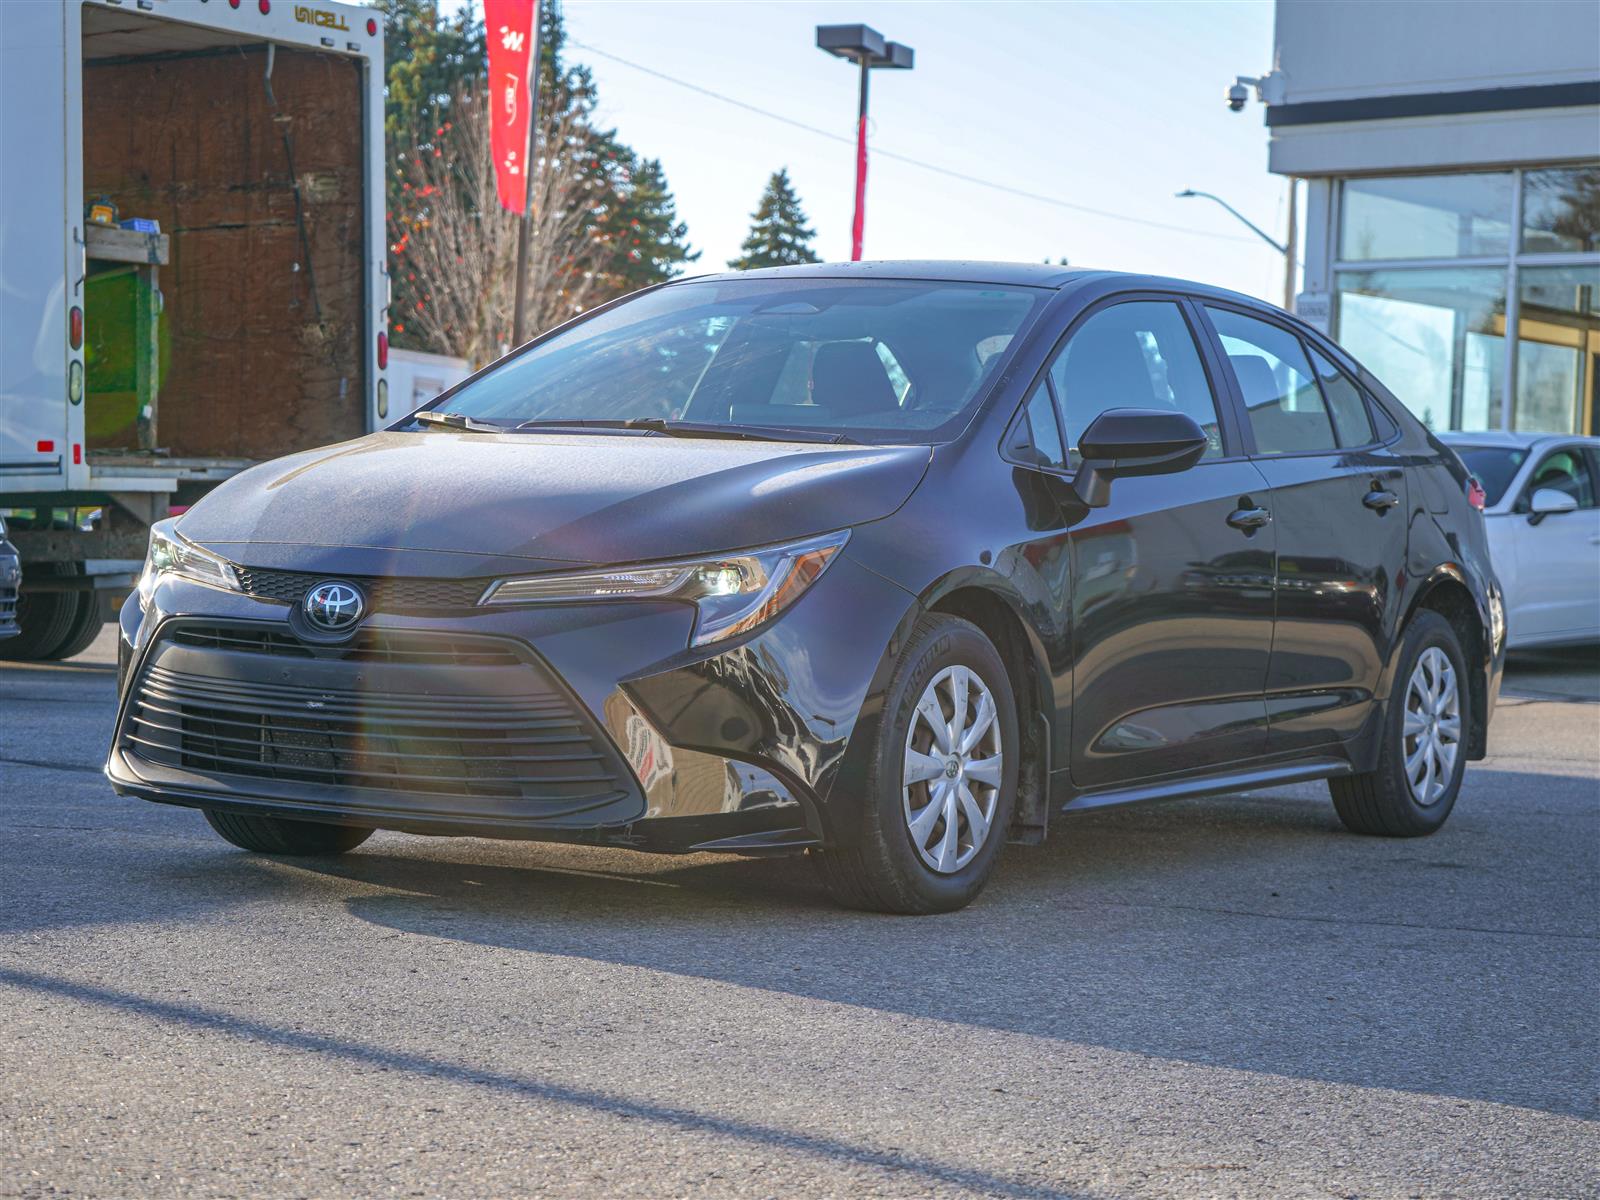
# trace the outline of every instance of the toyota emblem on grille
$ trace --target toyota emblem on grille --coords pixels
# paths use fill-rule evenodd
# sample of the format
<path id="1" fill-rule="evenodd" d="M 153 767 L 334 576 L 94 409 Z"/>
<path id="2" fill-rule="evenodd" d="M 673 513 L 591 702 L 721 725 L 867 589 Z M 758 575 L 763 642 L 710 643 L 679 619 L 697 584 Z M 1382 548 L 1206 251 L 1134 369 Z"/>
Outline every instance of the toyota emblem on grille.
<path id="1" fill-rule="evenodd" d="M 324 582 L 314 586 L 307 591 L 302 602 L 303 613 L 312 626 L 327 632 L 344 632 L 356 624 L 364 614 L 364 600 L 360 591 L 350 584 L 338 582 Z"/>

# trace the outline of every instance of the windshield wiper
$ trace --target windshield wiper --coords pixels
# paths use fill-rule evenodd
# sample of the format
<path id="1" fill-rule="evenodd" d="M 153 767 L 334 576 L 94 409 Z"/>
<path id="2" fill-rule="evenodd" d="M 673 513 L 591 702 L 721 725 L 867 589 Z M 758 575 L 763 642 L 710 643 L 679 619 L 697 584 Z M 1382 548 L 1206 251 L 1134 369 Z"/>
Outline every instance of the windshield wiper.
<path id="1" fill-rule="evenodd" d="M 427 427 L 446 428 L 471 432 L 500 433 L 507 432 L 503 427 L 490 423 L 479 421 L 464 414 L 427 410 L 413 413 L 411 419 Z"/>
<path id="2" fill-rule="evenodd" d="M 638 432 L 685 438 L 719 438 L 740 440 L 788 441 L 842 444 L 860 444 L 846 434 L 790 427 L 681 421 L 658 417 L 621 418 L 550 418 L 529 420 L 512 427 L 512 431 L 536 430 L 555 431 L 570 429 L 581 431 L 593 429 Z"/>
<path id="3" fill-rule="evenodd" d="M 564 430 L 584 431 L 593 429 L 629 432 L 637 431 L 651 433 L 663 432 L 648 423 L 655 418 L 621 419 L 578 418 L 542 418 L 525 421 L 511 428 L 512 432 L 530 430 L 558 432 Z"/>
<path id="4" fill-rule="evenodd" d="M 677 437 L 697 437 L 771 441 L 809 442 L 832 444 L 860 444 L 844 433 L 779 426 L 726 424 L 709 422 L 674 421 L 663 418 L 635 418 L 626 423 L 626 427 L 651 430 Z"/>

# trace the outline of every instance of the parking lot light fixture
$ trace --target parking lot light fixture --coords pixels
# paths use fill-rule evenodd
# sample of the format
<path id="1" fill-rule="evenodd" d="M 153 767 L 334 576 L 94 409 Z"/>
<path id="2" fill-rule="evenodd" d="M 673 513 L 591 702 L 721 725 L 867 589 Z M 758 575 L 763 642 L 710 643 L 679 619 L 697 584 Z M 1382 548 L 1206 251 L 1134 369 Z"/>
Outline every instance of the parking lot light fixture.
<path id="1" fill-rule="evenodd" d="M 857 63 L 860 72 L 855 189 L 855 205 L 852 232 L 852 262 L 862 259 L 864 233 L 864 216 L 867 161 L 867 124 L 870 70 L 882 68 L 908 70 L 914 66 L 914 51 L 909 47 L 886 39 L 866 24 L 817 26 L 816 45 L 831 55 Z"/>

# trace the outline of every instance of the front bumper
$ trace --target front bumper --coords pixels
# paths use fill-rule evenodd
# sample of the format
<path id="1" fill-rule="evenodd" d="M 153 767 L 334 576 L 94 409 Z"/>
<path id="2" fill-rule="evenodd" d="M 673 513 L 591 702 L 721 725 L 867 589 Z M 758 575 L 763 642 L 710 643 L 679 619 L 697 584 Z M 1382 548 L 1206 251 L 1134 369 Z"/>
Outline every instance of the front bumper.
<path id="1" fill-rule="evenodd" d="M 302 644 L 289 628 L 288 606 L 165 576 L 142 614 L 134 596 L 121 610 L 121 704 L 106 771 L 116 791 L 160 802 L 432 834 L 601 842 L 654 850 L 788 851 L 829 842 L 829 807 L 859 793 L 841 768 L 880 660 L 911 599 L 843 556 L 781 620 L 742 643 L 712 654 L 687 650 L 693 610 L 676 603 L 636 602 L 420 614 L 374 613 L 349 645 L 333 649 Z"/>
<path id="2" fill-rule="evenodd" d="M 20 558 L 14 546 L 6 539 L 0 537 L 0 639 L 8 638 L 20 632 L 16 617 L 17 604 L 21 583 Z"/>

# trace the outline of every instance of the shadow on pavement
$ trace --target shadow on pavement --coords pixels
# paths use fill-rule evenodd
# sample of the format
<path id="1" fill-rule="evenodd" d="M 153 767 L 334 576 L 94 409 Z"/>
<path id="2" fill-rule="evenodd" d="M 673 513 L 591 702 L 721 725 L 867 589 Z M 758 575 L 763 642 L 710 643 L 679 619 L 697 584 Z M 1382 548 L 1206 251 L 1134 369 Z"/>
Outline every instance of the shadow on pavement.
<path id="1" fill-rule="evenodd" d="M 1507 862 L 1491 812 L 1461 812 L 1439 836 L 1412 842 L 1342 835 L 1328 805 L 1277 796 L 1240 796 L 1097 813 L 1062 822 L 1044 848 L 1010 851 L 995 885 L 972 909 L 940 918 L 893 918 L 833 909 L 804 860 L 653 859 L 627 852 L 481 842 L 423 843 L 386 837 L 343 859 L 265 859 L 195 844 L 196 833 L 120 855 L 124 874 L 72 913 L 8 905 L 0 930 L 205 917 L 249 904 L 338 898 L 340 881 L 362 885 L 341 897 L 350 915 L 386 929 L 519 952 L 621 964 L 889 1012 L 1236 1069 L 1522 1105 L 1557 1113 L 1596 1116 L 1592 1047 L 1552 1045 L 1551 1034 L 1586 1006 L 1583 962 L 1592 961 L 1595 933 L 1541 926 L 1540 899 L 1565 882 Z M 1593 780 L 1544 775 L 1539 787 L 1589 796 Z M 1483 794 L 1496 792 L 1495 771 L 1478 769 Z M 1551 821 L 1543 834 L 1557 850 L 1564 826 Z M 329 1052 L 383 1053 L 333 1044 Z M 173 1019 L 211 1021 L 178 1008 Z M 541 1086 L 505 1079 L 493 1086 Z"/>
<path id="2" fill-rule="evenodd" d="M 715 1134 L 778 1149 L 793 1150 L 847 1162 L 916 1174 L 929 1180 L 959 1185 L 988 1195 L 1023 1198 L 1064 1197 L 1065 1193 L 925 1158 L 879 1150 L 834 1139 L 701 1113 L 685 1108 L 635 1100 L 515 1074 L 478 1069 L 437 1058 L 277 1026 L 194 1005 L 153 1000 L 123 991 L 69 982 L 38 973 L 0 968 L 0 983 L 31 992 L 112 1008 L 176 1025 L 228 1035 L 304 1053 L 428 1077 L 581 1108 L 608 1115 L 647 1120 L 691 1132 Z"/>

